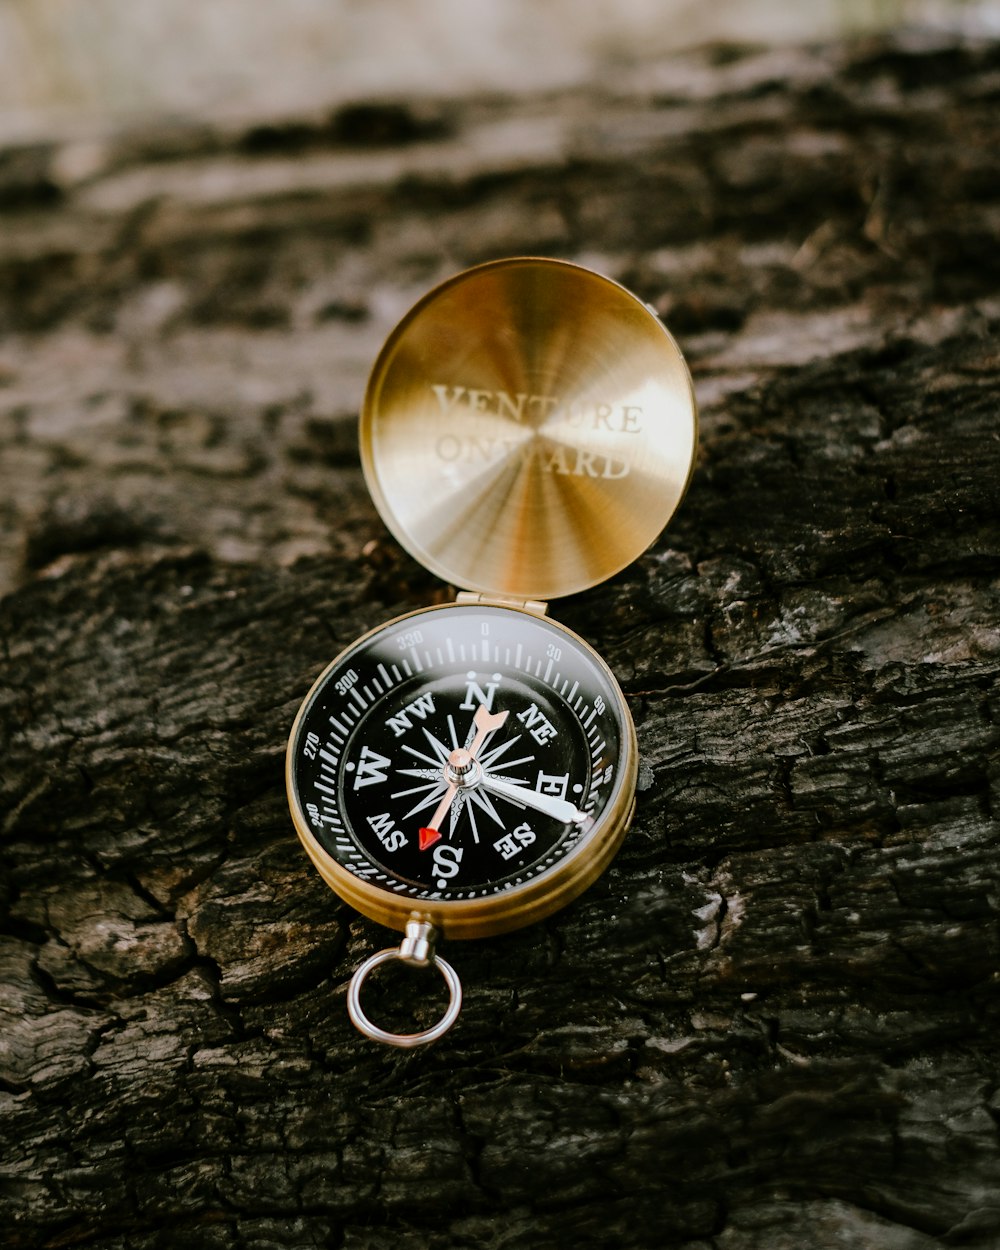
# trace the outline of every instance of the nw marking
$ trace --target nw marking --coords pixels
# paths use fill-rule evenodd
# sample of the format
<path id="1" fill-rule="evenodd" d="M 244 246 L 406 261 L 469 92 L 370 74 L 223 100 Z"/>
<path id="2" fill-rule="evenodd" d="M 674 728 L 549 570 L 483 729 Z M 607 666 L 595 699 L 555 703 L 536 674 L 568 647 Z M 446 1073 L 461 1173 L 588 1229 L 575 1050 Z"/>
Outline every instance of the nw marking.
<path id="1" fill-rule="evenodd" d="M 433 697 L 430 693 L 424 693 L 394 716 L 387 718 L 386 726 L 391 729 L 396 737 L 401 737 L 412 725 L 411 717 L 415 717 L 422 721 L 435 712 Z"/>

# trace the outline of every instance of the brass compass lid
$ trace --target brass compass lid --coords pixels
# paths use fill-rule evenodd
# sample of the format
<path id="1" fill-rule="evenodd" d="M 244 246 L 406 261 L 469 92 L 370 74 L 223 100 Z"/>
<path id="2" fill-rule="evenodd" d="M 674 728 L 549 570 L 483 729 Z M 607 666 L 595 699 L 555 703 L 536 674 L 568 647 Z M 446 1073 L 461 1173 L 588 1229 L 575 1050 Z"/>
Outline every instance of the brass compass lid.
<path id="1" fill-rule="evenodd" d="M 697 439 L 697 412 L 690 375 L 676 343 L 654 314 L 635 296 L 608 278 L 567 262 L 534 257 L 489 262 L 456 275 L 422 298 L 391 333 L 372 368 L 361 416 L 361 456 L 368 487 L 382 517 L 399 542 L 428 569 L 461 588 L 518 599 L 554 599 L 599 583 L 629 564 L 654 540 L 677 508 L 689 480 Z"/>

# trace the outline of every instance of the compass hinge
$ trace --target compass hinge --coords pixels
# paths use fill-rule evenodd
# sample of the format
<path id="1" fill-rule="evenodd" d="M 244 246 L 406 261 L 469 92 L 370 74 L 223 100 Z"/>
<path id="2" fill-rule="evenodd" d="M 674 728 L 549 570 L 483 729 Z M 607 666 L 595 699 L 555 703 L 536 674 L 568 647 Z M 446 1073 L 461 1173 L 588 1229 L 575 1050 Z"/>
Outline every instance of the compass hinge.
<path id="1" fill-rule="evenodd" d="M 532 600 L 524 600 L 479 592 L 459 591 L 456 596 L 456 604 L 487 605 L 507 607 L 524 611 L 540 616 L 546 615 L 548 606 L 547 602 Z"/>

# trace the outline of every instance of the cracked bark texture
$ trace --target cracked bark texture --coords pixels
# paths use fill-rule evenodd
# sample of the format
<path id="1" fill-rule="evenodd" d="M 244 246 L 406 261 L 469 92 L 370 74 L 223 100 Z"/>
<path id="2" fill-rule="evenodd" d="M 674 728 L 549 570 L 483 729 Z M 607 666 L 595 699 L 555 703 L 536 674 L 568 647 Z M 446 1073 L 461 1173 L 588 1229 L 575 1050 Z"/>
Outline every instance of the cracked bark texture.
<path id="1" fill-rule="evenodd" d="M 1000 1245 L 997 760 L 1000 227 L 1000 47 L 911 40 L 846 49 L 717 52 L 626 73 L 589 94 L 365 106 L 275 124 L 148 128 L 98 141 L 43 144 L 0 153 L 0 575 L 3 858 L 0 1202 L 7 1246 L 147 1250 L 159 1247 L 683 1247 L 687 1250 L 909 1249 Z M 690 360 L 704 417 L 699 467 L 681 513 L 651 550 L 608 585 L 555 605 L 552 614 L 589 639 L 618 673 L 636 718 L 643 761 L 636 823 L 611 871 L 574 906 L 534 930 L 448 949 L 468 991 L 459 1025 L 435 1047 L 407 1054 L 369 1045 L 348 1024 L 343 993 L 352 968 L 390 935 L 343 908 L 310 868 L 286 816 L 283 746 L 297 704 L 326 661 L 366 628 L 447 593 L 392 543 L 365 494 L 353 425 L 368 366 L 393 321 L 433 282 L 475 261 L 523 252 L 567 256 L 619 278 L 662 312 Z M 393 991 L 421 1019 L 424 988 L 404 980 Z"/>

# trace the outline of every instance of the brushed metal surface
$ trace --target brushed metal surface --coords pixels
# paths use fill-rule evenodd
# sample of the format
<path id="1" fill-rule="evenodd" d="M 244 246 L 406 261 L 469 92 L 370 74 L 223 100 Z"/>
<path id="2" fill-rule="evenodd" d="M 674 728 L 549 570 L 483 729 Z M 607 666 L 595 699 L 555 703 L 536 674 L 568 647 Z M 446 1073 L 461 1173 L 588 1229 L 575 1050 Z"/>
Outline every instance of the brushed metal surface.
<path id="1" fill-rule="evenodd" d="M 495 261 L 458 274 L 421 299 L 391 333 L 372 368 L 361 417 L 361 457 L 368 486 L 382 517 L 399 542 L 426 567 L 457 587 L 524 599 L 551 599 L 597 584 L 632 562 L 655 539 L 678 506 L 689 480 L 697 442 L 697 413 L 691 380 L 680 350 L 660 321 L 639 299 L 613 281 L 576 265 L 538 257 Z"/>

